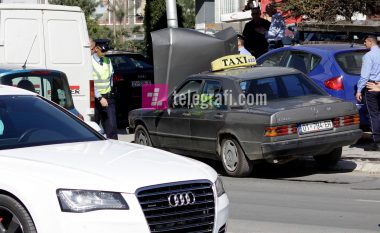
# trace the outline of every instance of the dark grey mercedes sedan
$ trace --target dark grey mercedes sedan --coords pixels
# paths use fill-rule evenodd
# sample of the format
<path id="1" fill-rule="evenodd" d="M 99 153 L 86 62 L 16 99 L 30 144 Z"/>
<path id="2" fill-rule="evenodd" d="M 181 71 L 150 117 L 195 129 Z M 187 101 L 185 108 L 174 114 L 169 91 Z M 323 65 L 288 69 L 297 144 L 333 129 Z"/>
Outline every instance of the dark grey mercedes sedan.
<path id="1" fill-rule="evenodd" d="M 346 102 L 330 96 L 302 73 L 294 69 L 286 68 L 263 67 L 241 68 L 197 74 L 189 77 L 168 97 L 168 107 L 162 110 L 156 109 L 139 109 L 129 112 L 129 125 L 135 129 L 135 142 L 165 149 L 186 155 L 213 158 L 221 161 L 226 172 L 231 176 L 248 176 L 252 170 L 253 160 L 264 160 L 275 163 L 288 161 L 301 156 L 314 156 L 315 160 L 322 165 L 327 166 L 336 164 L 341 157 L 343 146 L 354 144 L 361 137 L 362 132 L 359 128 L 360 121 L 356 106 L 350 102 Z"/>

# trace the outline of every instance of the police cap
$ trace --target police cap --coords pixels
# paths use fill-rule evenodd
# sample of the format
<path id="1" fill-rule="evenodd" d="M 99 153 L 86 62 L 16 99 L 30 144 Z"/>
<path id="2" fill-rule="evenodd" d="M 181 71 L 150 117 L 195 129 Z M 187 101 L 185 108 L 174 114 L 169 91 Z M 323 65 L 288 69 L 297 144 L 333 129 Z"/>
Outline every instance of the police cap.
<path id="1" fill-rule="evenodd" d="M 94 42 L 95 42 L 95 46 L 99 48 L 100 48 L 101 52 L 103 52 L 103 53 L 108 51 L 110 49 L 109 44 L 110 40 L 108 39 L 95 39 Z"/>

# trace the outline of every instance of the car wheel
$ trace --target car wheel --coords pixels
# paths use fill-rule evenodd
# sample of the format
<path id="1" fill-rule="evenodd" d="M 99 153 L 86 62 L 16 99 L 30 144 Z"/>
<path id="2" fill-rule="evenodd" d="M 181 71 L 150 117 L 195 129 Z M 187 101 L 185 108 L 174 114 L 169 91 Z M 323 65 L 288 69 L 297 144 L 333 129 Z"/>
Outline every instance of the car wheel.
<path id="1" fill-rule="evenodd" d="M 152 146 L 152 145 L 149 134 L 143 125 L 138 125 L 135 130 L 135 143 L 148 146 Z"/>
<path id="2" fill-rule="evenodd" d="M 0 195 L 0 232 L 25 233 L 37 233 L 35 226 L 31 217 L 24 207 L 20 203 L 14 199 L 8 196 L 4 195 Z"/>
<path id="3" fill-rule="evenodd" d="M 342 147 L 334 149 L 332 152 L 331 152 L 327 154 L 314 156 L 315 161 L 320 165 L 324 167 L 327 167 L 336 165 L 341 158 L 342 154 Z"/>
<path id="4" fill-rule="evenodd" d="M 221 157 L 223 166 L 227 174 L 231 176 L 238 177 L 242 177 L 250 175 L 252 171 L 252 162 L 248 160 L 247 159 L 241 147 L 238 142 L 234 139 L 230 138 L 226 138 L 228 139 L 223 139 L 221 145 Z"/>

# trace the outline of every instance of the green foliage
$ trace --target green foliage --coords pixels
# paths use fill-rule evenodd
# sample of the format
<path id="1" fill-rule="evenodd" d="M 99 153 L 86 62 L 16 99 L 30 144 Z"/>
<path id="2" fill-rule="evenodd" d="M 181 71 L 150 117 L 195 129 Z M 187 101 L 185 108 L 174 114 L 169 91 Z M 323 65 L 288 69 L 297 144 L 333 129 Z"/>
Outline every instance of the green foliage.
<path id="1" fill-rule="evenodd" d="M 367 8 L 372 5 L 377 4 L 377 0 L 318 0 L 283 0 L 280 6 L 282 11 L 290 13 L 290 15 L 297 18 L 301 16 L 305 16 L 309 19 L 320 21 L 335 21 L 337 15 L 341 15 L 347 20 L 351 20 L 351 18 L 355 12 L 365 13 Z"/>
<path id="2" fill-rule="evenodd" d="M 195 0 L 177 0 L 178 4 L 182 7 L 183 27 L 186 28 L 195 28 Z"/>
<path id="3" fill-rule="evenodd" d="M 51 4 L 60 5 L 74 6 L 78 6 L 82 9 L 85 14 L 86 18 L 89 18 L 95 10 L 99 3 L 97 0 L 49 0 L 50 5 Z"/>
<path id="4" fill-rule="evenodd" d="M 153 56 L 151 32 L 165 28 L 167 28 L 166 5 L 166 0 L 147 0 L 145 8 L 144 18 L 145 40 L 147 56 L 153 61 Z M 184 26 L 183 22 L 182 7 L 177 3 L 178 27 L 183 27 Z"/>

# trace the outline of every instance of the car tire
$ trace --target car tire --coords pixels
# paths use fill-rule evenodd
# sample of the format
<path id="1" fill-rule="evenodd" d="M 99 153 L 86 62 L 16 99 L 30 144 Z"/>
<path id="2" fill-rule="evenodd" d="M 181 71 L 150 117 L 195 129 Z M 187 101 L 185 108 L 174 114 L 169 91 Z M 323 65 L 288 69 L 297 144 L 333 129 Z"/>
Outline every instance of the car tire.
<path id="1" fill-rule="evenodd" d="M 11 197 L 4 195 L 0 194 L 0 232 L 12 232 L 31 233 L 35 233 L 37 232 L 33 221 L 30 215 L 26 209 L 18 201 Z"/>
<path id="2" fill-rule="evenodd" d="M 148 146 L 152 146 L 152 145 L 149 133 L 148 132 L 144 126 L 140 125 L 138 125 L 135 129 L 135 143 Z"/>
<path id="3" fill-rule="evenodd" d="M 315 161 L 321 166 L 324 167 L 328 167 L 336 165 L 341 158 L 342 154 L 342 147 L 338 147 L 340 148 L 336 148 L 331 152 L 327 154 L 314 156 Z"/>
<path id="4" fill-rule="evenodd" d="M 249 176 L 252 172 L 253 163 L 247 159 L 239 143 L 235 139 L 231 138 L 227 138 L 222 140 L 220 154 L 222 162 L 224 169 L 228 175 L 235 177 L 242 177 Z"/>

